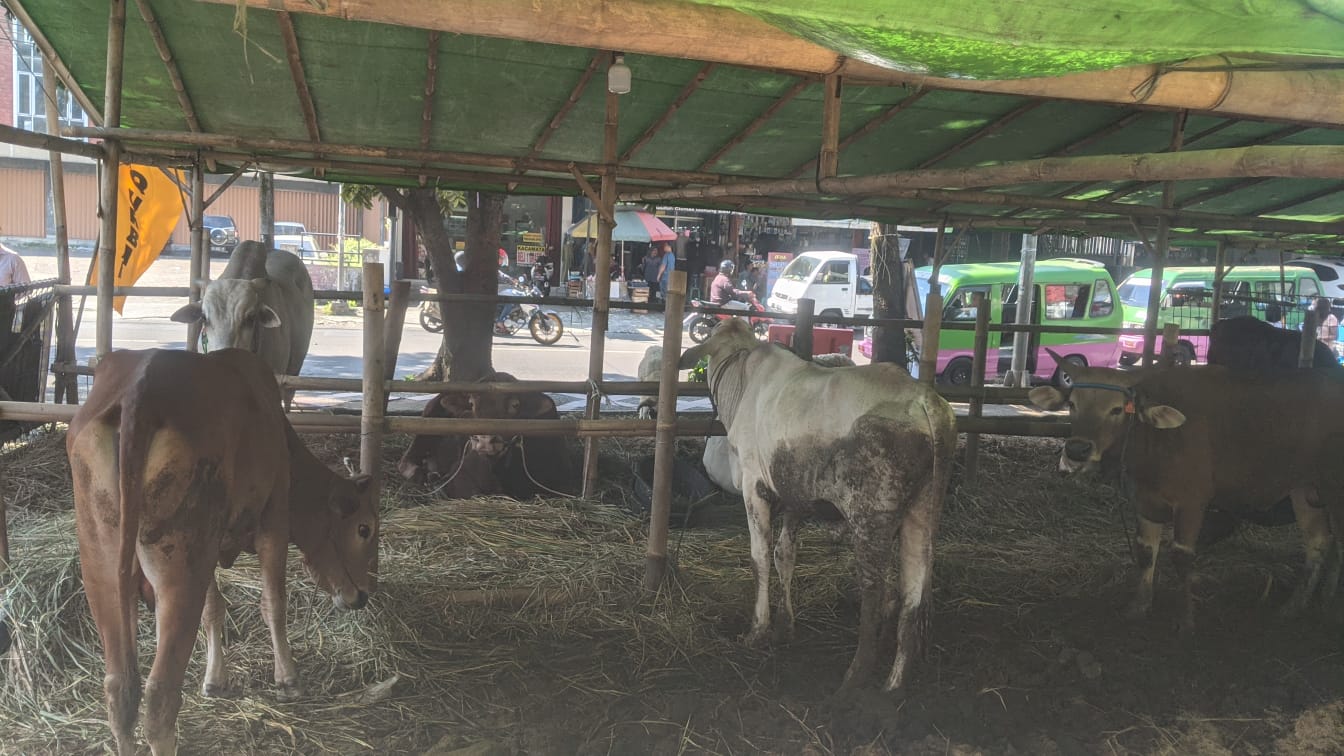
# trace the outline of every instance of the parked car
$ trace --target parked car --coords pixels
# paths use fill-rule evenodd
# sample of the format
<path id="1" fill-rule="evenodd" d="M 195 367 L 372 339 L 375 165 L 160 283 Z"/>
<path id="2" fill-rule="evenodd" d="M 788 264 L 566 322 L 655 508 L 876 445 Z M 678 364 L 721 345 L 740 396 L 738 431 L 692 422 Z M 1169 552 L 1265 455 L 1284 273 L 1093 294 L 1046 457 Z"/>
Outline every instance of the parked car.
<path id="1" fill-rule="evenodd" d="M 274 248 L 289 251 L 303 258 L 308 258 L 316 255 L 317 247 L 314 239 L 307 231 L 303 223 L 276 221 L 274 225 Z"/>
<path id="2" fill-rule="evenodd" d="M 1321 295 L 1330 298 L 1335 315 L 1344 321 L 1344 261 L 1327 259 L 1316 257 L 1304 258 L 1287 261 L 1286 265 L 1309 268 L 1314 271 L 1321 284 Z"/>
<path id="3" fill-rule="evenodd" d="M 234 221 L 230 216 L 214 215 L 204 215 L 203 220 L 203 227 L 209 241 L 210 253 L 221 252 L 226 255 L 230 255 L 239 242 L 239 236 Z"/>

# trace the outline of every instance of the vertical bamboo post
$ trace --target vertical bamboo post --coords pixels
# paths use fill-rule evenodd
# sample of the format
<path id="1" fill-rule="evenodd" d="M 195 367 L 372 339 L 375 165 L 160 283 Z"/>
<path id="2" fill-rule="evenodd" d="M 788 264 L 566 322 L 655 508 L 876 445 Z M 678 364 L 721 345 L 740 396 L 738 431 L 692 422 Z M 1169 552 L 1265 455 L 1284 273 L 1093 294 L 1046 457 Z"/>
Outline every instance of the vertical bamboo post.
<path id="1" fill-rule="evenodd" d="M 100 205 L 101 225 L 97 255 L 98 273 L 96 338 L 96 356 L 100 359 L 112 350 L 112 322 L 115 267 L 114 251 L 116 247 L 118 184 L 121 149 L 120 141 L 109 139 L 104 143 L 103 176 Z M 104 126 L 110 128 L 120 128 L 126 9 L 126 0 L 110 0 L 106 62 Z"/>
<path id="2" fill-rule="evenodd" d="M 815 301 L 805 297 L 798 300 L 794 334 L 792 344 L 792 351 L 797 355 L 805 360 L 812 360 L 814 353 L 814 319 Z"/>
<path id="3" fill-rule="evenodd" d="M 63 161 L 61 153 L 52 150 L 49 159 L 55 241 L 59 284 L 70 285 L 71 279 Z M 75 341 L 72 300 L 69 294 L 58 295 L 57 308 L 56 361 L 64 367 L 75 363 Z M 56 137 L 60 134 L 59 111 L 57 107 L 56 76 L 46 74 L 43 78 L 44 99 L 48 133 Z M 56 403 L 78 404 L 78 383 L 76 377 L 63 371 L 56 374 L 54 394 Z M 44 71 L 50 72 L 56 70 L 50 60 L 44 60 Z"/>
<path id="4" fill-rule="evenodd" d="M 274 215 L 274 175 L 269 172 L 260 172 L 259 177 L 259 193 L 258 191 L 260 225 L 259 230 L 260 241 L 268 248 L 274 248 L 275 244 Z M 381 282 L 378 287 L 381 292 L 382 288 Z"/>
<path id="5" fill-rule="evenodd" d="M 390 300 L 384 325 L 384 345 L 385 349 L 384 378 L 389 381 L 394 379 L 410 297 L 411 280 L 398 279 L 392 282 Z M 385 395 L 382 406 L 386 408 L 389 397 Z"/>
<path id="6" fill-rule="evenodd" d="M 929 384 L 935 383 L 937 375 L 937 362 L 940 338 L 943 301 L 942 295 L 935 284 L 931 289 L 926 299 L 922 333 L 922 343 L 919 364 L 919 380 Z M 1022 338 L 1024 334 L 1019 333 L 1017 337 Z"/>
<path id="7" fill-rule="evenodd" d="M 643 585 L 646 590 L 656 590 L 665 580 L 667 573 L 669 525 L 675 457 L 678 365 L 681 349 L 681 323 L 687 288 L 687 272 L 679 269 L 670 274 L 669 289 L 665 294 L 665 318 L 656 426 L 655 461 L 652 485 L 652 501 L 646 559 L 646 569 Z"/>
<path id="8" fill-rule="evenodd" d="M 362 397 L 360 463 L 362 473 L 372 476 L 373 495 L 376 502 L 381 486 L 381 456 L 385 417 L 384 324 L 385 307 L 382 263 L 371 262 L 363 265 L 363 393 Z"/>
<path id="9" fill-rule="evenodd" d="M 988 342 L 989 307 L 986 295 L 980 291 L 973 294 L 973 304 L 976 310 L 971 379 L 970 384 L 973 388 L 983 389 L 986 369 Z M 974 484 L 978 474 L 979 433 L 967 433 L 964 469 L 966 479 Z M 978 419 L 983 413 L 983 400 L 977 396 L 970 399 L 969 416 Z"/>
<path id="10" fill-rule="evenodd" d="M 1304 311 L 1298 363 L 1299 368 L 1310 368 L 1314 366 L 1314 361 L 1318 320 L 1314 305 Z"/>
<path id="11" fill-rule="evenodd" d="M 1142 364 L 1147 365 L 1153 364 L 1157 327 L 1157 319 L 1162 299 L 1166 292 L 1163 283 L 1163 276 L 1169 251 L 1170 233 L 1170 218 L 1164 215 L 1158 218 L 1154 255 L 1154 261 L 1151 272 L 1147 314 L 1145 321 L 1145 334 Z M 1174 114 L 1170 148 L 1170 152 L 1178 152 L 1182 147 L 1186 114 L 1185 110 Z M 1175 183 L 1171 181 L 1163 182 L 1162 207 L 1169 211 L 1174 206 Z"/>
<path id="12" fill-rule="evenodd" d="M 199 304 L 202 299 L 205 283 L 209 277 L 209 250 L 208 241 L 205 236 L 203 221 L 205 209 L 205 196 L 204 163 L 198 156 L 192 168 L 191 209 L 188 217 L 190 233 L 189 301 L 194 304 Z M 200 319 L 196 319 L 188 325 L 187 345 L 188 351 L 198 352 L 201 327 Z"/>
<path id="13" fill-rule="evenodd" d="M 1210 322 L 1210 328 L 1220 320 L 1222 292 L 1224 280 L 1227 273 L 1226 266 L 1226 242 L 1221 240 L 1217 242 L 1216 253 L 1216 261 L 1213 294 L 1213 300 L 1211 305 Z"/>
<path id="14" fill-rule="evenodd" d="M 1179 324 L 1173 323 L 1166 323 L 1163 328 L 1162 339 L 1161 366 L 1170 367 L 1174 366 L 1180 338 L 1180 329 Z"/>
<path id="15" fill-rule="evenodd" d="M 619 95 L 608 91 L 606 95 L 605 108 L 603 150 L 604 171 L 601 179 L 600 196 L 603 213 L 599 212 L 596 267 L 594 274 L 594 292 L 588 377 L 591 385 L 585 416 L 595 420 L 600 414 L 601 397 L 595 388 L 603 379 L 606 331 L 608 327 L 613 224 L 604 218 L 613 218 L 616 199 L 617 158 L 619 111 Z M 597 481 L 599 445 L 597 437 L 589 437 L 585 442 L 583 497 L 589 497 L 594 493 Z"/>
<path id="16" fill-rule="evenodd" d="M 821 143 L 817 167 L 817 175 L 818 179 L 835 177 L 838 171 L 839 149 L 838 145 L 842 104 L 841 96 L 842 80 L 838 74 L 829 74 L 824 81 L 824 90 Z"/>

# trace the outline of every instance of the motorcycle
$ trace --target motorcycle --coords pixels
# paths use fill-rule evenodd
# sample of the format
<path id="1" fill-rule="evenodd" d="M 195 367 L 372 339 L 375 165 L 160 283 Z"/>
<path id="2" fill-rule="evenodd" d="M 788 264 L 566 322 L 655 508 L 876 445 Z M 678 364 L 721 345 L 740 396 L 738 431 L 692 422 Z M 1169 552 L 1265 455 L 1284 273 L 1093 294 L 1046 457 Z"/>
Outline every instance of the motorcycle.
<path id="1" fill-rule="evenodd" d="M 733 316 L 733 315 L 692 312 L 683 320 L 683 329 L 695 343 L 699 344 L 705 341 L 719 322 Z M 768 329 L 773 320 L 768 317 L 751 315 L 749 319 L 754 334 L 758 340 L 765 341 L 768 337 Z M 744 313 L 762 313 L 767 312 L 753 293 L 749 305 L 743 308 Z M 692 300 L 688 303 L 691 307 L 716 306 L 712 303 L 699 300 Z"/>
<path id="2" fill-rule="evenodd" d="M 533 339 L 543 345 L 552 345 L 559 341 L 564 332 L 563 322 L 559 314 L 551 310 L 544 310 L 533 304 L 508 303 L 501 306 L 509 309 L 503 320 L 495 322 L 502 335 L 513 336 L 526 325 Z M 427 331 L 433 333 L 442 333 L 444 329 L 439 302 L 427 299 L 421 302 L 419 314 L 420 325 Z M 540 289 L 527 281 L 526 277 L 519 276 L 517 287 L 506 288 L 499 293 L 510 296 L 542 296 Z M 428 294 L 436 293 L 435 289 L 426 287 L 421 290 Z"/>
<path id="3" fill-rule="evenodd" d="M 502 306 L 507 309 L 503 319 L 496 322 L 497 334 L 502 330 L 512 337 L 525 325 L 534 340 L 543 345 L 552 345 L 559 341 L 564 332 L 563 322 L 559 314 L 552 310 L 543 310 L 536 304 L 507 303 Z M 529 280 L 527 276 L 518 276 L 516 288 L 507 288 L 500 293 L 510 296 L 521 296 L 542 297 L 542 292 L 535 283 Z"/>

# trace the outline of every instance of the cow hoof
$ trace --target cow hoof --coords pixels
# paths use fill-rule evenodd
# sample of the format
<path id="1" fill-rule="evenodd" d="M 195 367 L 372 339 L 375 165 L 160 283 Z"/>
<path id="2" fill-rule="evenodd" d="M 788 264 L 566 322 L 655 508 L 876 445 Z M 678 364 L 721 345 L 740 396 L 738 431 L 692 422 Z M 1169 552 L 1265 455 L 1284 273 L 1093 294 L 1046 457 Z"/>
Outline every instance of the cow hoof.
<path id="1" fill-rule="evenodd" d="M 297 680 L 292 680 L 277 683 L 277 698 L 282 701 L 295 701 L 301 698 L 304 693 L 300 684 Z"/>
<path id="2" fill-rule="evenodd" d="M 241 687 L 232 681 L 227 680 L 222 683 L 207 683 L 203 684 L 201 693 L 204 697 L 211 698 L 230 699 L 239 697 L 241 693 Z"/>
<path id="3" fill-rule="evenodd" d="M 743 642 L 747 647 L 754 648 L 760 648 L 766 646 L 769 633 L 768 627 L 755 627 L 743 637 Z"/>

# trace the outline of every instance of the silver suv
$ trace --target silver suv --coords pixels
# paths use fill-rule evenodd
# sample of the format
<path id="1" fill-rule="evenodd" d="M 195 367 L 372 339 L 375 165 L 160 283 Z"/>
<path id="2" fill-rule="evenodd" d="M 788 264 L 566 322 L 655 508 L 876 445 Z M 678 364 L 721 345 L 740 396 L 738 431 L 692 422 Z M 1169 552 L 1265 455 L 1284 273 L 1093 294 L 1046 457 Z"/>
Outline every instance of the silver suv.
<path id="1" fill-rule="evenodd" d="M 239 242 L 239 237 L 236 227 L 232 218 L 228 216 L 212 215 L 205 215 L 203 219 L 203 226 L 209 241 L 210 252 L 222 251 L 226 255 L 230 254 Z"/>

